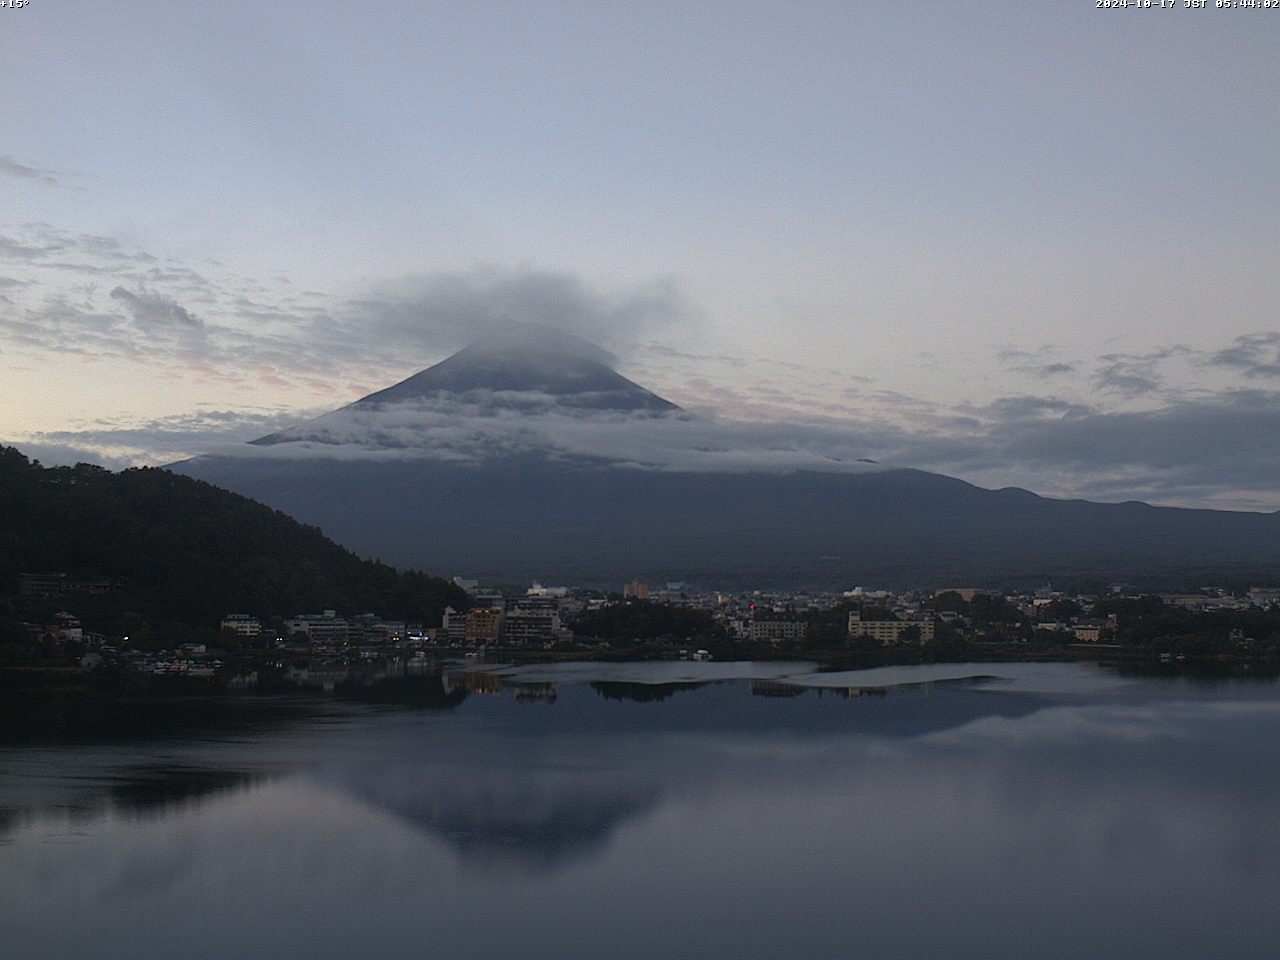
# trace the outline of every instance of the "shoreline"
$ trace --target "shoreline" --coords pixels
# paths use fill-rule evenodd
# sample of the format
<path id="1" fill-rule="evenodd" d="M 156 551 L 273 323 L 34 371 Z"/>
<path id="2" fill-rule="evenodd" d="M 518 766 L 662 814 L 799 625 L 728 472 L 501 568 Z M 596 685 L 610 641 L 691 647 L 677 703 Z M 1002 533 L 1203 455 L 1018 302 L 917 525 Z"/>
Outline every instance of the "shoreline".
<path id="1" fill-rule="evenodd" d="M 0 665 L 0 694 L 13 706 L 25 701 L 85 701 L 129 703 L 183 699 L 293 697 L 343 699 L 344 695 L 396 684 L 410 685 L 437 677 L 444 673 L 480 674 L 506 667 L 577 664 L 621 665 L 625 664 L 696 663 L 689 657 L 661 655 L 654 649 L 634 657 L 634 651 L 537 651 L 515 648 L 490 650 L 480 657 L 435 656 L 418 663 L 330 667 L 315 671 L 326 680 L 288 679 L 284 671 L 263 671 L 263 675 L 249 663 L 238 664 L 236 673 L 211 676 L 160 676 L 122 669 L 85 670 L 77 667 Z M 953 656 L 928 656 L 926 651 L 895 648 L 866 651 L 836 651 L 829 648 L 738 651 L 741 655 L 703 661 L 716 664 L 743 663 L 810 662 L 818 673 L 870 670 L 886 667 L 939 665 L 963 663 L 1095 663 L 1140 673 L 1217 677 L 1280 677 L 1280 662 L 1272 658 L 1224 654 L 1172 657 L 1145 649 L 1085 644 L 1030 650 L 1016 644 L 991 644 L 959 651 Z"/>

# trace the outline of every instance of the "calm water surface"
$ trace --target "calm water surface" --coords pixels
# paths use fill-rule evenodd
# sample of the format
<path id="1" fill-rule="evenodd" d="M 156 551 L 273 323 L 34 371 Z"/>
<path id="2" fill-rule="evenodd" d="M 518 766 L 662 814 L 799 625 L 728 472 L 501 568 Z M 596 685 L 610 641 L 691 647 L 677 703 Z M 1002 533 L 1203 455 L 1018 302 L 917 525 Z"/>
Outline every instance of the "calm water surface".
<path id="1" fill-rule="evenodd" d="M 386 957 L 800 957 L 1275 958 L 1280 940 L 1280 692 L 1274 682 L 1129 679 L 1091 666 L 984 664 L 815 675 L 804 665 L 661 664 L 508 670 L 500 676 L 427 678 L 401 704 L 361 705 L 328 700 L 242 700 L 136 709 L 126 718 L 92 715 L 14 723 L 0 749 L 0 954 L 19 958 Z"/>

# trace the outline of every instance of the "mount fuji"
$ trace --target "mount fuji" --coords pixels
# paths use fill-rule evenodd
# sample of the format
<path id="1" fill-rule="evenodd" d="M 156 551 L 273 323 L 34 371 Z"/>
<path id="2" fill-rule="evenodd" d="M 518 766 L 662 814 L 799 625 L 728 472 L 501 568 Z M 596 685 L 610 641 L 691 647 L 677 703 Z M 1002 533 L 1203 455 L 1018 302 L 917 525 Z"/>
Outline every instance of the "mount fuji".
<path id="1" fill-rule="evenodd" d="M 722 424 L 694 416 L 614 371 L 611 355 L 579 339 L 540 328 L 521 328 L 492 342 L 475 344 L 420 373 L 305 424 L 169 467 L 254 498 L 314 525 L 355 551 L 400 565 L 503 582 L 543 579 L 613 587 L 630 578 L 691 581 L 711 586 L 1004 585 L 1120 579 L 1157 586 L 1280 577 L 1280 515 L 1054 500 L 1015 488 L 990 490 L 921 470 L 891 468 L 862 460 L 851 438 L 789 426 Z"/>

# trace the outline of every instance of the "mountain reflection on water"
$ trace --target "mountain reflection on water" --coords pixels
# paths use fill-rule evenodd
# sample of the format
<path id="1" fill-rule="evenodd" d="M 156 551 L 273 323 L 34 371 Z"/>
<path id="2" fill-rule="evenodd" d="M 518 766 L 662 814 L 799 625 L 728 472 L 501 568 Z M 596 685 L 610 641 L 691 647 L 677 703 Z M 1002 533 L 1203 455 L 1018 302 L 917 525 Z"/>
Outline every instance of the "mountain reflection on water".
<path id="1" fill-rule="evenodd" d="M 0 745 L 0 937 L 18 957 L 422 956 L 762 957 L 827 955 L 1007 957 L 1272 957 L 1280 922 L 1259 905 L 1280 885 L 1280 830 L 1272 815 L 1280 796 L 1280 700 L 1275 682 L 1200 683 L 1128 677 L 1079 665 L 975 665 L 822 675 L 801 667 L 731 670 L 686 666 L 461 669 L 361 693 L 359 700 L 309 698 L 227 701 L 205 719 L 130 735 Z"/>
<path id="2" fill-rule="evenodd" d="M 565 861 L 597 853 L 623 823 L 650 810 L 660 798 L 660 785 L 653 777 L 631 776 L 604 769 L 584 769 L 581 763 L 566 767 L 561 760 L 544 765 L 548 758 L 538 755 L 538 765 L 505 763 L 499 768 L 466 764 L 431 766 L 407 764 L 375 771 L 354 769 L 349 784 L 353 795 L 448 843 L 460 856 L 460 864 L 484 866 L 506 865 L 535 871 L 559 868 Z"/>

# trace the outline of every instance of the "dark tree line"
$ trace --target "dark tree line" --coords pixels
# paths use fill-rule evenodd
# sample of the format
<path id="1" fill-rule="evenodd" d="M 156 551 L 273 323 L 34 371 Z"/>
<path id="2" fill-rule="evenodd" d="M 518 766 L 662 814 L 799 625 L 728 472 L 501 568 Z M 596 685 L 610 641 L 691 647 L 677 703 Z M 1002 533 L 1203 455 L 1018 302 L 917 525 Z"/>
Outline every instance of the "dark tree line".
<path id="1" fill-rule="evenodd" d="M 1107 597 L 1096 602 L 1091 612 L 1095 616 L 1115 615 L 1114 640 L 1122 645 L 1149 648 L 1154 651 L 1194 655 L 1225 654 L 1275 657 L 1280 654 L 1280 609 L 1251 607 L 1243 610 L 1196 611 L 1164 602 L 1157 596 Z"/>
<path id="2" fill-rule="evenodd" d="M 687 638 L 706 640 L 719 639 L 723 634 L 710 613 L 706 611 L 643 600 L 630 600 L 596 610 L 586 611 L 571 624 L 575 634 L 607 640 L 626 641 L 653 639 L 683 640 Z"/>
<path id="3" fill-rule="evenodd" d="M 159 469 L 141 468 L 116 473 L 88 464 L 47 469 L 10 447 L 0 447 L 0 619 L 38 617 L 65 606 L 106 633 L 112 627 L 145 624 L 168 630 L 205 628 L 230 612 L 246 612 L 265 618 L 327 608 L 437 623 L 445 605 L 466 608 L 468 596 L 451 582 L 414 571 L 402 572 L 375 560 L 361 559 L 312 528 L 256 502 L 205 483 Z M 37 601 L 19 596 L 18 578 L 21 573 L 65 573 L 70 578 L 109 578 L 122 584 L 108 593 Z"/>

